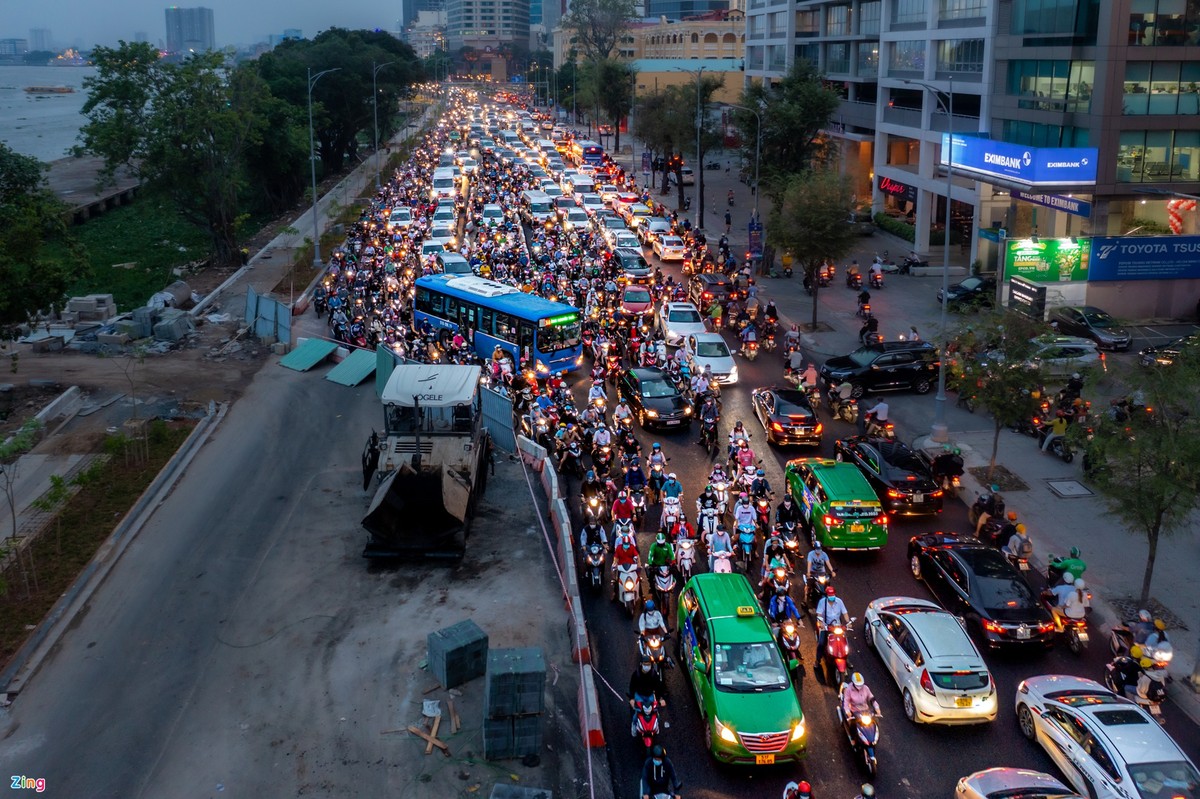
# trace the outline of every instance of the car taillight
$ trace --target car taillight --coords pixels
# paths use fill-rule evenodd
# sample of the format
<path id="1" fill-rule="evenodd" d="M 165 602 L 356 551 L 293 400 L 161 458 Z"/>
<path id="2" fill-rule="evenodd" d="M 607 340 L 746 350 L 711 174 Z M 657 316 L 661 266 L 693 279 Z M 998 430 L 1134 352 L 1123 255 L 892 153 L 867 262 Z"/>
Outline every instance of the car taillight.
<path id="1" fill-rule="evenodd" d="M 887 515 L 882 513 L 878 516 L 874 518 L 874 523 L 878 525 L 884 525 L 886 526 L 889 522 Z"/>
<path id="2" fill-rule="evenodd" d="M 920 685 L 922 689 L 932 696 L 936 695 L 933 683 L 927 669 L 923 669 L 920 678 Z"/>
<path id="3" fill-rule="evenodd" d="M 940 490 L 937 490 L 928 495 L 934 498 L 943 496 L 944 491 Z"/>
<path id="4" fill-rule="evenodd" d="M 1050 622 L 1045 622 L 1038 625 L 1038 629 L 1040 633 L 1047 633 L 1052 631 L 1055 629 L 1055 625 L 1053 621 L 1048 621 Z"/>
<path id="5" fill-rule="evenodd" d="M 998 623 L 988 619 L 983 619 L 983 625 L 985 630 L 996 634 L 1004 634 L 1004 627 Z"/>
<path id="6" fill-rule="evenodd" d="M 823 425 L 820 423 L 818 423 L 815 428 L 814 432 L 818 434 L 822 433 L 823 429 Z"/>
<path id="7" fill-rule="evenodd" d="M 779 432 L 783 432 L 783 427 L 780 423 L 776 422 L 772 422 L 771 426 L 774 431 Z"/>
<path id="8" fill-rule="evenodd" d="M 889 488 L 887 491 L 887 495 L 889 498 L 898 499 L 904 497 L 904 493 L 898 490 Z"/>
<path id="9" fill-rule="evenodd" d="M 823 515 L 823 522 L 826 528 L 842 526 L 844 522 L 840 519 L 829 515 Z"/>

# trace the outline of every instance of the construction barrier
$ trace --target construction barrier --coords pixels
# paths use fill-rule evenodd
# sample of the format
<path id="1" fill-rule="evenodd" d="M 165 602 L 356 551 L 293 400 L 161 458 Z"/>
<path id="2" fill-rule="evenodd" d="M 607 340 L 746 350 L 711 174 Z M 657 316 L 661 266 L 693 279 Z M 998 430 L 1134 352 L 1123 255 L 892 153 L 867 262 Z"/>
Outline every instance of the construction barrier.
<path id="1" fill-rule="evenodd" d="M 525 462 L 540 473 L 542 470 L 544 461 L 547 457 L 547 453 L 544 447 L 525 437 L 517 435 L 516 439 L 517 443 L 517 451 Z"/>
<path id="2" fill-rule="evenodd" d="M 599 701 L 592 666 L 585 664 L 582 669 L 583 677 L 579 693 L 579 712 L 582 728 L 582 737 L 585 745 L 591 748 L 602 748 L 606 745 L 600 718 Z"/>

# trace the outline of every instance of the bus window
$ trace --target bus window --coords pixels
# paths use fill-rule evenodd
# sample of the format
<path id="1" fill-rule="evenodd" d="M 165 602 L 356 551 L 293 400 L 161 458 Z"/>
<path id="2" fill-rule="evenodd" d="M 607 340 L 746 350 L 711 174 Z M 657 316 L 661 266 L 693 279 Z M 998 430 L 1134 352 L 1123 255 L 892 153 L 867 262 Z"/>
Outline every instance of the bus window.
<path id="1" fill-rule="evenodd" d="M 473 304 L 465 303 L 459 300 L 459 318 L 460 324 L 464 324 L 474 329 L 476 325 L 476 306 Z"/>
<path id="2" fill-rule="evenodd" d="M 444 311 L 445 299 L 444 295 L 436 292 L 430 292 L 431 306 L 432 313 L 439 316 L 443 315 Z"/>
<path id="3" fill-rule="evenodd" d="M 446 297 L 445 302 L 445 307 L 444 318 L 452 322 L 458 322 L 458 301 L 452 297 Z"/>
<path id="4" fill-rule="evenodd" d="M 430 313 L 432 307 L 431 303 L 429 290 L 424 288 L 418 288 L 416 296 L 416 309 L 421 312 L 426 313 Z"/>
<path id="5" fill-rule="evenodd" d="M 510 343 L 514 343 L 516 339 L 516 323 L 512 316 L 502 313 L 497 313 L 495 323 L 495 336 Z"/>
<path id="6" fill-rule="evenodd" d="M 519 333 L 518 344 L 523 354 L 527 352 L 532 352 L 532 348 L 534 335 L 534 331 L 531 323 L 522 320 L 519 324 Z"/>
<path id="7" fill-rule="evenodd" d="M 480 323 L 478 331 L 490 335 L 493 333 L 493 313 L 491 309 L 483 308 L 480 311 Z"/>

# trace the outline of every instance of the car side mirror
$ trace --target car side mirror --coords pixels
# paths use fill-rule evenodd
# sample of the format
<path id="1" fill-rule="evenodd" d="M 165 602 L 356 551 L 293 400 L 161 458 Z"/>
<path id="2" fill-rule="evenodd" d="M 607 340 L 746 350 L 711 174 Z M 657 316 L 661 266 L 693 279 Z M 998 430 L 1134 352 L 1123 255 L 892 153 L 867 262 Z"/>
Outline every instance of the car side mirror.
<path id="1" fill-rule="evenodd" d="M 871 623 L 873 627 L 877 627 L 881 626 L 881 621 L 880 619 L 876 619 L 871 622 Z"/>

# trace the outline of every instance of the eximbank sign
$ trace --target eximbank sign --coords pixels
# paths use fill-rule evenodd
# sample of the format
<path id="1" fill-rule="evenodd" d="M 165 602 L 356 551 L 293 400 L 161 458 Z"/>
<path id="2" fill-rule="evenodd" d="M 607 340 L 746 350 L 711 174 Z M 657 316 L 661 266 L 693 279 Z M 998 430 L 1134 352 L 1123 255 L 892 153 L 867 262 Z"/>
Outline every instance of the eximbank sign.
<path id="1" fill-rule="evenodd" d="M 952 156 L 952 166 L 954 170 L 973 173 L 984 178 L 998 178 L 1032 187 L 1045 186 L 1089 186 L 1095 183 L 1097 170 L 1098 150 L 1094 148 L 1034 148 L 972 136 L 954 135 L 952 145 L 949 134 L 942 134 L 941 164 L 949 166 L 948 156 Z"/>

